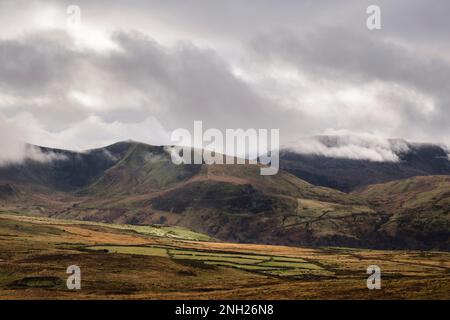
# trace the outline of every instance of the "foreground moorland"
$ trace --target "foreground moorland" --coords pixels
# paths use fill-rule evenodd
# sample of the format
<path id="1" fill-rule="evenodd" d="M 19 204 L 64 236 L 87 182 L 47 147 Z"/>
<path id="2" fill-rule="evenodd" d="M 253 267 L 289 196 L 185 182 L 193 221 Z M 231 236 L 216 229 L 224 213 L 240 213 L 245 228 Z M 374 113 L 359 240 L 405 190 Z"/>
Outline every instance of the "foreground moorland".
<path id="1" fill-rule="evenodd" d="M 450 299 L 450 254 L 446 252 L 430 251 L 397 251 L 326 247 L 308 248 L 218 242 L 210 237 L 179 227 L 141 226 L 121 225 L 26 216 L 2 212 L 0 216 L 0 299 L 246 299 Z M 382 273 L 382 290 L 368 290 L 366 286 L 366 268 L 372 264 L 379 265 Z M 82 290 L 67 290 L 66 285 L 66 267 L 77 264 L 81 269 Z"/>

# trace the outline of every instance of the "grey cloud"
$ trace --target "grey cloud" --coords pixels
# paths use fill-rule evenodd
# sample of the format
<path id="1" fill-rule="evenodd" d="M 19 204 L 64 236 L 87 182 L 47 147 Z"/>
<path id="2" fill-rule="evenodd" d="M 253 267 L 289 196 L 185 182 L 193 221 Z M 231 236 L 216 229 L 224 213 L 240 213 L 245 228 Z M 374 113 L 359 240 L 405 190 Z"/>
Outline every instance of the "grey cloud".
<path id="1" fill-rule="evenodd" d="M 143 90 L 157 99 L 161 99 L 161 107 L 165 109 L 160 114 L 166 122 L 176 126 L 184 126 L 192 121 L 200 119 L 214 127 L 247 126 L 252 122 L 256 125 L 268 124 L 267 118 L 272 112 L 269 102 L 265 100 L 247 84 L 234 76 L 230 71 L 229 66 L 215 51 L 200 49 L 189 43 L 182 43 L 172 48 L 165 48 L 160 46 L 156 42 L 141 34 L 129 34 L 121 33 L 116 35 L 116 40 L 124 51 L 112 54 L 108 59 L 103 59 L 98 63 L 115 74 L 119 75 L 124 85 Z"/>
<path id="2" fill-rule="evenodd" d="M 285 121 L 285 115 L 277 111 L 276 102 L 264 98 L 248 84 L 233 75 L 227 62 L 213 50 L 200 48 L 188 42 L 183 42 L 171 47 L 163 46 L 140 32 L 116 32 L 112 38 L 121 49 L 105 54 L 90 50 L 76 51 L 70 49 L 70 44 L 64 39 L 47 41 L 45 50 L 41 50 L 40 36 L 26 36 L 20 39 L 0 42 L 0 48 L 5 48 L 4 59 L 15 60 L 16 52 L 10 48 L 17 48 L 23 58 L 24 66 L 12 65 L 3 80 L 17 91 L 24 90 L 29 96 L 12 105 L 0 105 L 4 115 L 11 117 L 24 113 L 29 114 L 49 131 L 54 132 L 66 129 L 93 115 L 112 124 L 118 121 L 125 123 L 139 122 L 150 115 L 157 118 L 166 128 L 191 127 L 194 120 L 204 120 L 205 127 L 226 128 L 242 127 L 279 128 Z M 88 90 L 94 89 L 102 94 L 105 100 L 99 109 L 89 109 L 80 102 L 71 100 L 69 96 L 75 90 Z M 36 85 L 33 76 L 40 63 L 49 70 Z M 50 99 L 39 105 L 31 103 L 33 98 L 38 99 L 42 95 Z M 134 106 L 127 105 L 127 99 L 134 94 L 139 98 L 133 100 Z M 68 59 L 52 59 L 56 56 L 66 56 Z M 8 82 L 9 75 L 15 78 L 16 82 Z"/>
<path id="3" fill-rule="evenodd" d="M 50 32 L 45 34 L 39 33 L 30 34 L 19 39 L 9 40 L 2 40 L 0 43 L 0 59 L 2 62 L 0 65 L 0 88 L 4 91 L 23 96 L 41 94 L 49 91 L 61 81 L 66 81 L 70 76 L 70 68 L 76 61 L 77 55 L 69 50 L 70 44 L 70 40 L 64 32 Z"/>
<path id="4" fill-rule="evenodd" d="M 313 81 L 322 82 L 346 83 L 356 87 L 364 83 L 381 83 L 386 87 L 394 88 L 398 87 L 404 91 L 390 92 L 380 91 L 378 95 L 380 107 L 390 105 L 399 110 L 403 120 L 398 131 L 406 134 L 411 130 L 420 130 L 428 132 L 434 132 L 434 138 L 448 143 L 448 125 L 450 104 L 450 61 L 434 54 L 422 55 L 413 49 L 402 45 L 384 37 L 346 29 L 332 28 L 318 28 L 312 33 L 299 36 L 291 33 L 286 33 L 282 35 L 268 34 L 255 38 L 251 45 L 254 54 L 262 61 L 267 62 L 288 64 Z M 428 97 L 435 108 L 424 116 L 427 106 L 414 99 L 416 94 Z M 366 123 L 361 123 L 361 128 L 372 121 L 368 118 Z M 405 90 L 410 90 L 413 95 L 405 94 Z"/>
<path id="5" fill-rule="evenodd" d="M 0 20 L 9 21 L 7 31 L 0 31 L 0 114 L 11 120 L 28 116 L 37 128 L 34 135 L 65 139 L 64 143 L 90 144 L 94 141 L 105 141 L 106 134 L 116 137 L 134 133 L 146 123 L 157 123 L 159 133 L 179 127 L 191 128 L 193 120 L 204 120 L 205 127 L 228 128 L 280 128 L 283 141 L 295 139 L 299 136 L 343 129 L 354 132 L 449 143 L 450 101 L 450 50 L 445 40 L 450 28 L 445 12 L 449 5 L 447 1 L 437 1 L 430 5 L 420 1 L 377 1 L 382 9 L 383 30 L 370 33 L 365 27 L 365 9 L 371 1 L 228 1 L 127 1 L 76 1 L 82 10 L 82 22 L 93 28 L 114 30 L 112 39 L 122 50 L 101 52 L 85 48 L 81 51 L 65 32 L 35 27 L 33 17 L 50 4 L 65 18 L 65 8 L 71 1 L 20 1 L 16 2 L 0 2 Z M 361 101 L 341 101 L 332 95 L 342 87 L 352 88 L 370 97 Z M 286 64 L 289 71 L 297 71 L 304 79 L 298 83 L 283 81 L 271 72 L 281 64 Z M 232 70 L 236 67 L 249 74 L 249 79 L 237 76 Z M 166 33 L 176 39 L 175 44 L 162 41 Z M 364 92 L 366 87 L 378 86 L 376 94 Z M 308 94 L 319 100 L 306 104 Z M 430 102 L 435 110 L 427 110 L 423 104 Z M 25 8 L 20 12 L 12 11 L 17 6 Z M 321 98 L 328 95 L 328 100 L 324 104 Z M 104 132 L 96 131 L 96 126 L 103 128 Z M 87 133 L 95 135 L 87 139 Z"/>
<path id="6" fill-rule="evenodd" d="M 343 78 L 347 81 L 385 81 L 410 85 L 419 90 L 434 93 L 442 93 L 450 90 L 450 84 L 448 80 L 450 72 L 450 62 L 432 55 L 422 57 L 415 51 L 378 36 L 346 29 L 322 28 L 301 37 L 290 34 L 278 35 L 268 34 L 254 40 L 253 44 L 255 52 L 264 55 L 264 59 L 281 59 L 296 66 L 302 71 L 308 71 L 319 76 L 324 76 L 338 80 Z"/>

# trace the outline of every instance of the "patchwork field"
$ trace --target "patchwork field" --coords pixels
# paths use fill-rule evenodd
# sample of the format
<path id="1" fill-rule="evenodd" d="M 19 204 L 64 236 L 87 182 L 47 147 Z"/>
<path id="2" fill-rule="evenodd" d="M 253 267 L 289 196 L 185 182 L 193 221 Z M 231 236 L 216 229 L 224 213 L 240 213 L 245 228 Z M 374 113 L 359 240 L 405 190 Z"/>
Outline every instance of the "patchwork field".
<path id="1" fill-rule="evenodd" d="M 62 220 L 1 213 L 0 218 L 0 299 L 273 299 L 450 299 L 450 254 L 446 252 L 428 251 L 389 251 L 332 247 L 308 248 L 215 242 L 209 237 L 184 228 L 172 227 L 119 225 L 81 221 Z M 366 267 L 376 264 L 382 269 L 382 290 L 368 290 L 366 286 Z M 66 288 L 66 268 L 72 264 L 81 267 L 82 289 L 73 291 Z"/>

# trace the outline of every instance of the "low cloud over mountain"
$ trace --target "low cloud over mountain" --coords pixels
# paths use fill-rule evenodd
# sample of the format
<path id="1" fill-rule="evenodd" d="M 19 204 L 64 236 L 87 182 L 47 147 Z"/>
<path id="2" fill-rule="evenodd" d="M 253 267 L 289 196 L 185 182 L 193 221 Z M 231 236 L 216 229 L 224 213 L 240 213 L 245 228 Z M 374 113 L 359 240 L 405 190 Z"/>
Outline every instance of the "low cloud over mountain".
<path id="1" fill-rule="evenodd" d="M 339 136 L 320 136 L 304 138 L 287 146 L 287 150 L 293 151 L 302 154 L 307 154 L 323 156 L 333 158 L 339 158 L 361 160 L 366 160 L 378 162 L 398 162 L 400 159 L 398 154 L 408 152 L 410 149 L 408 144 L 405 140 L 385 139 L 372 135 L 364 134 L 366 135 L 354 136 L 347 135 Z"/>

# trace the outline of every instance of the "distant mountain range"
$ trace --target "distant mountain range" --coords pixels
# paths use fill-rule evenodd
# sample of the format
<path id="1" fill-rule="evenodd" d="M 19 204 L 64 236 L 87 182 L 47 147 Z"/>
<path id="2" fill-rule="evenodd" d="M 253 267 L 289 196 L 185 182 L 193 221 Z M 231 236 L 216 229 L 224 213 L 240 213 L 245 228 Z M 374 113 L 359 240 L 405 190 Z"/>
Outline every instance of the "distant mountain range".
<path id="1" fill-rule="evenodd" d="M 261 176 L 257 165 L 174 165 L 165 147 L 133 142 L 120 142 L 110 146 L 84 152 L 78 152 L 38 147 L 42 153 L 57 154 L 56 160 L 45 162 L 27 160 L 22 163 L 0 167 L 0 210 L 4 211 L 64 218 L 135 224 L 160 224 L 184 226 L 226 241 L 318 246 L 354 246 L 388 248 L 404 248 L 449 249 L 450 178 L 450 162 L 438 147 L 425 145 L 411 148 L 409 152 L 400 155 L 400 162 L 375 162 L 299 154 L 288 151 L 281 152 L 281 171 L 275 176 Z M 416 178 L 371 186 L 367 185 L 410 177 Z"/>
<path id="2" fill-rule="evenodd" d="M 403 140 L 403 143 L 407 148 L 392 151 L 398 159 L 398 161 L 375 161 L 310 154 L 304 154 L 290 150 L 282 150 L 280 156 L 280 167 L 285 170 L 298 177 L 313 184 L 332 188 L 347 192 L 354 190 L 359 187 L 417 176 L 440 175 L 450 175 L 450 160 L 446 150 L 439 145 L 427 144 L 409 143 Z M 327 136 L 326 145 L 329 147 L 334 147 L 336 141 Z"/>

